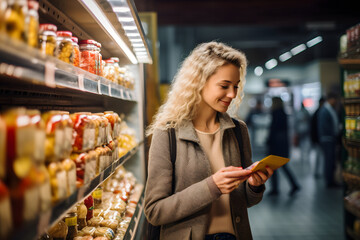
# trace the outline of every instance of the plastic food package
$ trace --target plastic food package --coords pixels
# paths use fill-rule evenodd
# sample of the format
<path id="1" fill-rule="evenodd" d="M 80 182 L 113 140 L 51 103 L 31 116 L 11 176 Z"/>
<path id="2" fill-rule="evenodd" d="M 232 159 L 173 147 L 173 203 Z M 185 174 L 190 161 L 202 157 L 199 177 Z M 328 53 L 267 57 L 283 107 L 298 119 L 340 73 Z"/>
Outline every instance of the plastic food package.
<path id="1" fill-rule="evenodd" d="M 114 219 L 104 219 L 100 224 L 101 227 L 106 227 L 110 228 L 115 232 L 117 227 L 119 223 L 119 221 Z"/>
<path id="2" fill-rule="evenodd" d="M 116 75 L 115 71 L 114 60 L 108 59 L 106 61 L 105 59 L 106 66 L 105 64 L 103 75 L 105 78 L 115 83 L 117 83 Z"/>
<path id="3" fill-rule="evenodd" d="M 67 190 L 67 196 L 70 196 L 76 189 L 76 177 L 77 179 L 76 170 L 76 166 L 74 162 L 70 159 L 66 159 L 61 162 L 63 167 L 63 168 L 66 172 L 67 184 L 66 182 Z"/>
<path id="4" fill-rule="evenodd" d="M 66 198 L 67 196 L 67 176 L 66 172 L 63 167 L 63 165 L 59 162 L 53 162 L 48 165 L 48 171 L 50 176 L 50 180 L 52 197 L 52 201 L 55 202 Z"/>
<path id="5" fill-rule="evenodd" d="M 93 211 L 93 216 L 96 217 L 103 217 L 104 210 L 99 208 L 95 208 Z"/>
<path id="6" fill-rule="evenodd" d="M 87 226 L 86 218 L 87 214 L 87 208 L 84 203 L 85 202 L 81 202 L 77 207 L 77 216 L 78 230 L 82 230 L 83 228 Z"/>
<path id="7" fill-rule="evenodd" d="M 82 152 L 88 150 L 93 149 L 95 145 L 95 127 L 94 122 L 88 116 L 92 114 L 91 113 L 85 112 L 78 112 L 80 113 L 75 113 L 70 115 L 72 120 L 73 120 L 75 133 L 74 131 L 74 138 L 75 136 L 73 147 L 73 151 L 78 152 Z"/>
<path id="8" fill-rule="evenodd" d="M 120 221 L 121 220 L 121 216 L 119 212 L 114 210 L 108 210 L 104 212 L 102 216 L 105 218 L 103 219 L 109 219 L 116 220 Z"/>
<path id="9" fill-rule="evenodd" d="M 62 152 L 61 157 L 64 158 L 68 158 L 70 155 L 72 151 L 73 135 L 73 129 L 74 125 L 73 122 L 70 117 L 69 112 L 63 111 L 62 111 L 58 113 L 60 113 L 62 117 L 62 121 L 64 129 L 64 135 L 63 139 Z"/>
<path id="10" fill-rule="evenodd" d="M 97 237 L 93 240 L 108 240 L 108 238 L 106 237 Z"/>
<path id="11" fill-rule="evenodd" d="M 115 204 L 112 205 L 110 209 L 113 210 L 117 211 L 121 214 L 123 214 L 125 212 L 126 208 L 126 204 L 123 200 L 122 202 Z"/>
<path id="12" fill-rule="evenodd" d="M 97 71 L 96 70 L 97 65 L 96 62 L 96 45 L 95 47 L 96 41 L 92 40 L 83 40 L 79 42 L 80 54 L 80 68 L 81 68 L 91 73 L 96 74 Z"/>
<path id="13" fill-rule="evenodd" d="M 48 162 L 53 162 L 58 160 L 61 159 L 63 152 L 62 154 L 64 139 L 64 127 L 62 119 L 62 116 L 60 111 L 51 111 L 47 112 L 42 115 L 42 119 L 44 120 L 46 127 L 45 129 L 46 131 L 45 154 L 47 163 Z"/>
<path id="14" fill-rule="evenodd" d="M 56 44 L 56 34 L 57 28 L 55 25 L 51 24 L 40 24 L 39 27 L 40 34 L 39 35 L 39 43 L 40 51 L 44 54 L 51 56 L 55 56 Z"/>
<path id="15" fill-rule="evenodd" d="M 90 152 L 79 153 L 81 154 L 75 153 L 71 154 L 70 158 L 74 161 L 76 165 L 77 187 L 79 187 L 90 182 L 95 176 L 96 174 L 96 152 L 94 151 L 88 151 Z"/>
<path id="16" fill-rule="evenodd" d="M 86 228 L 85 226 L 82 230 L 78 232 L 77 236 L 93 236 L 96 230 L 96 228 L 95 227 L 87 226 Z"/>
<path id="17" fill-rule="evenodd" d="M 108 240 L 112 240 L 115 236 L 114 232 L 111 228 L 103 227 L 100 227 L 96 228 L 96 230 L 94 234 L 95 237 L 106 237 Z"/>
<path id="18" fill-rule="evenodd" d="M 49 229 L 49 235 L 54 239 L 65 239 L 68 233 L 68 227 L 65 222 L 61 220 L 62 221 L 58 221 L 54 226 Z"/>
<path id="19" fill-rule="evenodd" d="M 100 217 L 94 217 L 87 221 L 87 224 L 88 226 L 99 227 L 101 223 L 104 219 L 105 218 L 98 216 Z"/>
<path id="20" fill-rule="evenodd" d="M 78 236 L 74 238 L 72 239 L 74 240 L 93 240 L 93 237 L 91 236 Z"/>
<path id="21" fill-rule="evenodd" d="M 95 150 L 97 158 L 96 163 L 96 173 L 98 174 L 105 170 L 105 169 L 107 166 L 108 161 L 108 157 L 106 149 L 103 147 L 97 147 Z"/>
<path id="22" fill-rule="evenodd" d="M 89 221 L 92 217 L 93 219 L 93 214 L 94 204 L 93 199 L 91 195 L 88 196 L 88 197 L 84 199 L 84 203 L 87 208 L 87 213 L 86 220 Z"/>

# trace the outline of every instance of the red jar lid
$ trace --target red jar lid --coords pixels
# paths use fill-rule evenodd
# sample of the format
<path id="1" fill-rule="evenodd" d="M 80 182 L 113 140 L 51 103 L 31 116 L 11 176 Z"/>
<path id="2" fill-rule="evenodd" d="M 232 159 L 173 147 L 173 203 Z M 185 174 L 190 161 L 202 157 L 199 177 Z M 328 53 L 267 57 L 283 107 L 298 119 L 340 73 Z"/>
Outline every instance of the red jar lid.
<path id="1" fill-rule="evenodd" d="M 38 11 L 39 5 L 40 4 L 36 1 L 31 0 L 29 1 L 28 2 L 28 7 L 29 9 L 33 9 L 37 11 Z"/>
<path id="2" fill-rule="evenodd" d="M 71 39 L 72 35 L 72 32 L 68 31 L 57 31 L 57 36 L 62 37 L 70 37 Z"/>
<path id="3" fill-rule="evenodd" d="M 111 57 L 110 59 L 114 61 L 116 63 L 120 62 L 119 61 L 119 58 L 117 57 Z"/>
<path id="4" fill-rule="evenodd" d="M 101 46 L 101 43 L 97 42 L 97 47 L 101 48 L 102 44 Z"/>
<path id="5" fill-rule="evenodd" d="M 39 27 L 40 31 L 52 31 L 56 32 L 57 31 L 57 27 L 55 25 L 51 24 L 40 24 Z"/>
<path id="6" fill-rule="evenodd" d="M 96 41 L 91 39 L 87 40 L 82 40 L 78 43 L 81 44 L 91 44 L 95 45 L 96 43 Z"/>
<path id="7" fill-rule="evenodd" d="M 77 37 L 73 37 L 71 38 L 74 43 L 78 43 L 78 38 Z"/>

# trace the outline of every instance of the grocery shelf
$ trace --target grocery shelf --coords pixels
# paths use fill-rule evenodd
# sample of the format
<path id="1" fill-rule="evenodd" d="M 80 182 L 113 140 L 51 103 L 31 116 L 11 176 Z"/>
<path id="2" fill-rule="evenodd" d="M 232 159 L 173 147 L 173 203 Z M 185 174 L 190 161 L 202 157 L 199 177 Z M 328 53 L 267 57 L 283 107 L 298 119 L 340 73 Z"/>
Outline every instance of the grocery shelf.
<path id="1" fill-rule="evenodd" d="M 338 60 L 339 63 L 343 68 L 348 69 L 360 69 L 360 58 L 341 58 L 339 59 Z"/>
<path id="2" fill-rule="evenodd" d="M 135 237 L 140 219 L 142 214 L 143 214 L 143 206 L 145 187 L 142 191 L 142 193 L 137 205 L 136 209 L 131 220 L 124 237 L 123 240 L 131 240 Z"/>
<path id="3" fill-rule="evenodd" d="M 74 89 L 83 92 L 88 92 L 96 94 L 108 96 L 128 101 L 137 101 L 137 99 L 134 91 L 112 82 L 102 77 L 90 73 L 72 65 L 64 62 L 54 57 L 42 55 L 37 49 L 31 48 L 21 42 L 10 39 L 2 34 L 0 34 L 0 53 L 1 57 L 0 66 L 0 74 L 6 76 L 19 79 L 31 83 L 41 84 L 50 87 L 64 87 Z"/>
<path id="4" fill-rule="evenodd" d="M 347 104 L 360 103 L 360 98 L 357 97 L 347 98 L 346 97 L 344 98 L 343 99 L 344 104 Z"/>
<path id="5" fill-rule="evenodd" d="M 21 228 L 16 230 L 9 239 L 14 240 L 20 239 L 24 240 L 29 239 L 33 239 L 42 234 L 50 227 L 59 220 L 66 214 L 67 210 L 72 208 L 75 204 L 81 201 L 86 197 L 94 190 L 104 181 L 111 176 L 118 167 L 123 164 L 138 152 L 139 146 L 144 142 L 140 142 L 137 146 L 133 148 L 129 151 L 123 156 L 116 161 L 115 161 L 104 170 L 87 184 L 79 188 L 69 197 L 59 202 L 51 209 L 45 212 L 39 214 L 37 218 L 31 221 L 24 224 Z M 142 206 L 139 200 L 139 208 Z"/>
<path id="6" fill-rule="evenodd" d="M 345 144 L 349 146 L 360 147 L 360 141 L 352 139 L 349 139 L 345 138 Z"/>

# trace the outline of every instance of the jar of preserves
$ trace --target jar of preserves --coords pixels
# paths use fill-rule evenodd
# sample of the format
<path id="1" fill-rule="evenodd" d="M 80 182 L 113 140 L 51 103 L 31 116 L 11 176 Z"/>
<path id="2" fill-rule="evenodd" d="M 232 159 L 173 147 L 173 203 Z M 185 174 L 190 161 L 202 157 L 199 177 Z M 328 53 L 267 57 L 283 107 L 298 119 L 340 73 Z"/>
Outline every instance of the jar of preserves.
<path id="1" fill-rule="evenodd" d="M 37 48 L 38 46 L 38 42 L 39 22 L 39 17 L 38 13 L 39 3 L 36 1 L 32 0 L 28 1 L 28 10 L 25 21 L 26 21 L 26 34 L 27 44 L 32 47 Z"/>
<path id="2" fill-rule="evenodd" d="M 79 38 L 75 37 L 70 38 L 72 39 L 73 49 L 73 65 L 77 67 L 81 66 L 80 65 L 80 51 L 78 43 L 78 39 Z"/>
<path id="3" fill-rule="evenodd" d="M 114 66 L 115 78 L 115 82 L 121 85 L 120 82 L 120 73 L 119 58 L 115 57 L 111 57 L 110 59 L 114 61 Z"/>
<path id="4" fill-rule="evenodd" d="M 72 120 L 70 117 L 69 112 L 65 111 L 60 111 L 59 114 L 61 114 L 62 118 L 62 123 L 64 130 L 63 143 L 62 150 L 62 154 L 61 158 L 64 159 L 69 157 L 72 151 L 73 135 L 73 129 L 74 125 Z"/>
<path id="5" fill-rule="evenodd" d="M 46 136 L 45 147 L 45 151 L 46 161 L 48 162 L 52 162 L 57 161 L 61 159 L 63 154 L 62 151 L 63 151 L 64 133 L 64 128 L 62 116 L 60 111 L 48 111 L 50 112 L 45 112 L 42 116 L 43 121 L 44 119 L 45 124 Z"/>
<path id="6" fill-rule="evenodd" d="M 92 149 L 95 147 L 95 127 L 94 122 L 88 117 L 92 114 L 91 113 L 85 112 L 80 112 L 72 114 L 70 116 L 74 124 L 74 134 L 73 151 L 76 152 L 81 152 Z"/>
<path id="7" fill-rule="evenodd" d="M 113 139 L 119 137 L 120 133 L 120 128 L 121 120 L 118 114 L 112 111 L 107 111 L 103 113 L 106 115 L 104 115 L 109 121 L 111 125 L 112 131 L 112 137 Z"/>
<path id="8" fill-rule="evenodd" d="M 76 191 L 76 166 L 73 160 L 69 159 L 66 159 L 61 162 L 62 166 L 66 173 L 66 177 L 67 181 L 66 185 L 67 191 L 67 196 L 69 196 Z"/>
<path id="9" fill-rule="evenodd" d="M 107 166 L 108 160 L 108 155 L 106 149 L 103 147 L 97 147 L 95 150 L 95 151 L 97 154 L 96 172 L 98 174 L 99 174 L 103 171 L 104 171 Z"/>
<path id="10" fill-rule="evenodd" d="M 75 238 L 78 232 L 77 221 L 77 207 L 73 207 L 65 216 L 64 221 L 68 227 L 68 232 L 66 236 L 66 240 L 73 240 L 74 236 Z"/>
<path id="11" fill-rule="evenodd" d="M 72 33 L 68 31 L 57 31 L 57 42 L 56 53 L 56 57 L 63 61 L 67 63 L 73 64 L 73 42 L 71 38 L 72 38 Z"/>
<path id="12" fill-rule="evenodd" d="M 126 86 L 125 82 L 125 78 L 126 68 L 122 67 L 120 67 L 119 72 L 119 83 L 120 85 L 125 87 Z"/>
<path id="13" fill-rule="evenodd" d="M 39 44 L 40 52 L 42 52 L 44 54 L 51 56 L 55 56 L 56 44 L 56 34 L 57 28 L 55 25 L 51 24 L 40 24 L 39 29 Z"/>
<path id="14" fill-rule="evenodd" d="M 83 40 L 79 42 L 80 54 L 80 68 L 81 68 L 91 73 L 96 74 L 97 72 L 97 67 L 96 60 L 97 62 L 96 55 L 96 41 L 92 40 Z"/>
<path id="15" fill-rule="evenodd" d="M 5 11 L 4 17 L 5 29 L 6 34 L 10 37 L 17 40 L 24 41 L 25 43 L 25 17 L 27 10 L 27 4 L 26 0 L 8 0 L 8 3 L 7 8 Z"/>
<path id="16" fill-rule="evenodd" d="M 57 202 L 66 198 L 67 196 L 67 176 L 66 172 L 63 167 L 63 165 L 59 162 L 51 162 L 48 166 L 47 168 L 50 176 L 51 189 L 52 197 L 52 202 L 56 203 Z"/>
<path id="17" fill-rule="evenodd" d="M 116 82 L 116 77 L 115 73 L 114 60 L 110 59 L 106 59 L 108 60 L 105 60 L 106 66 L 105 64 L 104 71 L 104 77 L 113 82 Z"/>
<path id="18" fill-rule="evenodd" d="M 94 202 L 94 207 L 97 208 L 102 202 L 102 198 L 103 190 L 101 186 L 97 187 L 92 193 L 92 195 Z"/>
<path id="19" fill-rule="evenodd" d="M 103 69 L 102 60 L 101 47 L 101 43 L 97 42 L 96 44 L 97 50 L 96 48 L 97 52 L 97 63 L 98 71 L 97 75 L 102 76 L 103 76 Z"/>
<path id="20" fill-rule="evenodd" d="M 39 164 L 43 164 L 45 160 L 45 146 L 46 136 L 45 127 L 45 123 L 41 117 L 41 114 L 39 110 L 31 109 L 27 109 L 26 112 L 30 119 L 31 124 L 35 126 L 35 130 L 33 138 L 34 144 L 33 155 L 33 159 Z"/>
<path id="21" fill-rule="evenodd" d="M 101 144 L 100 128 L 101 122 L 100 117 L 96 115 L 92 114 L 90 116 L 89 114 L 89 119 L 93 122 L 95 129 L 95 134 L 94 147 L 100 146 Z"/>
<path id="22" fill-rule="evenodd" d="M 71 158 L 75 163 L 76 164 L 77 186 L 79 187 L 90 182 L 95 176 L 96 174 L 96 155 L 95 151 L 88 151 L 90 152 L 79 153 L 81 154 L 75 153 L 71 154 Z"/>

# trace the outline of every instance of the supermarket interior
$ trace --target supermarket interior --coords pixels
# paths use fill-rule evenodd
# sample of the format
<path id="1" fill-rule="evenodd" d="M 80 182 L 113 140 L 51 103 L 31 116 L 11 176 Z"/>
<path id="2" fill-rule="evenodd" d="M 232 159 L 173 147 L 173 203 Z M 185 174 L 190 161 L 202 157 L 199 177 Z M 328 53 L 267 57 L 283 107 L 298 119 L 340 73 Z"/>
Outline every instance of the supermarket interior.
<path id="1" fill-rule="evenodd" d="M 231 116 L 246 123 L 251 145 L 250 155 L 254 163 L 272 154 L 269 146 L 274 144 L 285 150 L 290 161 L 266 181 L 261 201 L 247 209 L 251 235 L 235 232 L 237 223 L 247 222 L 229 212 L 234 238 L 221 238 L 217 235 L 207 239 L 299 240 L 360 240 L 360 19 L 356 1 L 344 0 L 305 0 L 301 1 L 267 0 L 238 1 L 232 0 L 0 0 L 0 240 L 142 240 L 151 239 L 149 219 L 144 213 L 160 206 L 145 200 L 155 198 L 145 196 L 149 172 L 148 168 L 152 136 L 146 133 L 161 105 L 167 101 L 171 85 L 184 61 L 198 44 L 214 41 L 223 43 L 244 53 L 247 60 L 246 78 L 241 105 Z M 189 212 L 187 216 L 160 224 L 160 239 L 201 239 L 194 229 L 185 237 L 177 232 L 190 225 L 197 216 L 210 216 L 210 199 L 206 206 Z M 280 100 L 286 123 L 280 125 L 286 133 L 273 131 L 276 100 Z M 259 186 L 251 186 L 237 185 L 245 196 L 238 204 L 244 204 L 249 191 L 258 194 Z M 191 204 L 174 199 L 174 216 Z M 163 198 L 180 196 L 174 183 Z M 193 144 L 178 137 L 178 146 Z M 285 136 L 286 144 L 275 142 L 279 135 Z M 193 143 L 201 150 L 201 140 Z M 160 182 L 155 188 L 162 188 L 166 183 Z M 203 176 L 198 184 L 208 181 Z M 202 133 L 194 127 L 194 135 Z M 232 212 L 237 206 L 229 204 Z M 157 169 L 161 176 L 168 174 Z"/>

